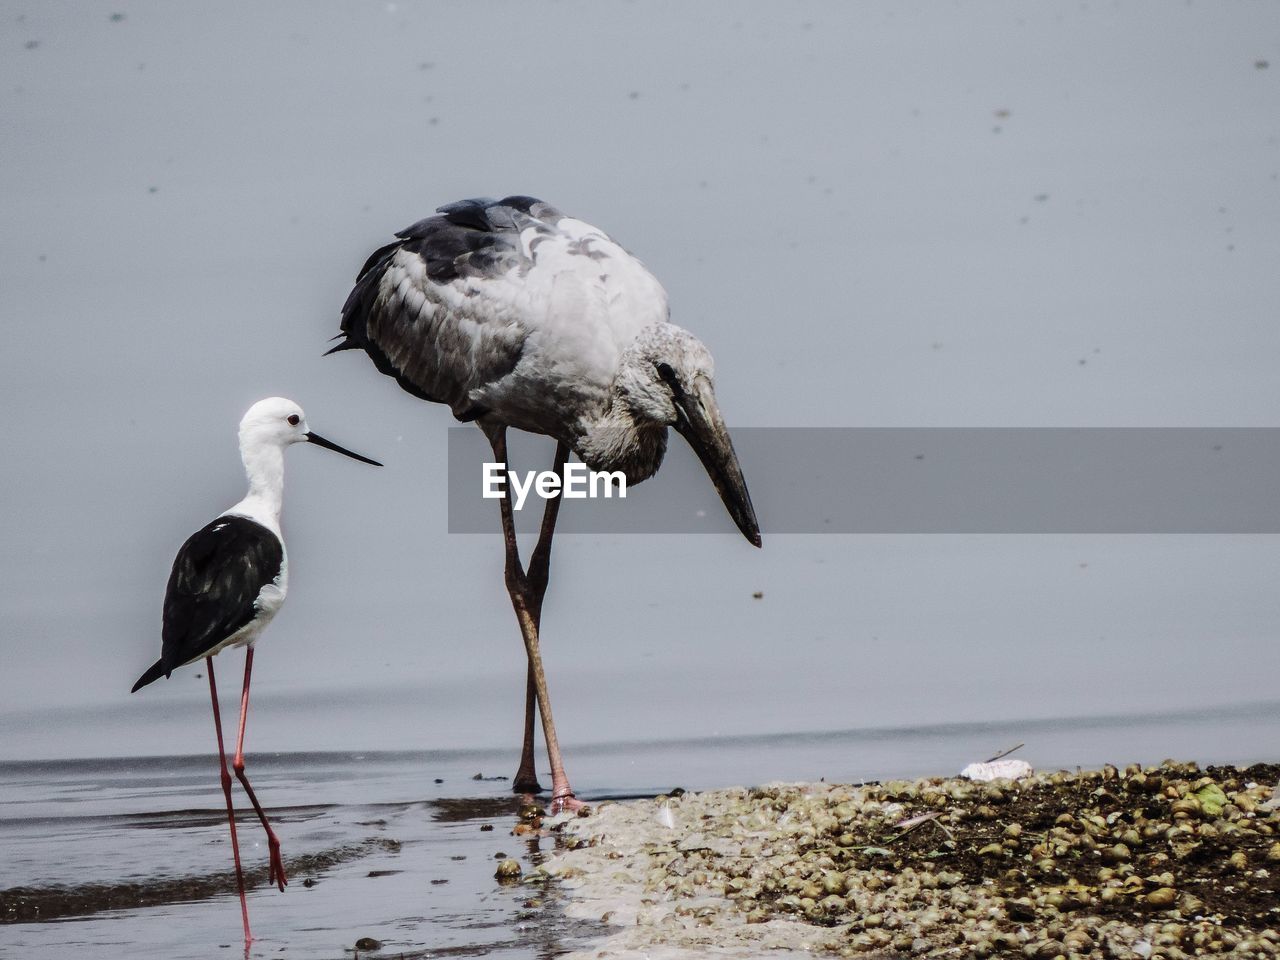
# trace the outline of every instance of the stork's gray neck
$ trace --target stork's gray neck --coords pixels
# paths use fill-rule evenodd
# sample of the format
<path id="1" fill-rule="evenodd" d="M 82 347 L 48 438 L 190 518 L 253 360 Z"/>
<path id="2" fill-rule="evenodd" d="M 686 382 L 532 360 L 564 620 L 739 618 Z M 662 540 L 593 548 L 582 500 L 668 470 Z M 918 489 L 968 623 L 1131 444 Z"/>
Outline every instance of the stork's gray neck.
<path id="1" fill-rule="evenodd" d="M 629 484 L 638 483 L 652 476 L 661 465 L 667 447 L 667 427 L 662 424 L 639 422 L 623 403 L 614 402 L 602 417 L 586 425 L 586 430 L 575 445 L 575 452 L 590 469 L 600 471 L 620 470 L 625 473 Z"/>
<path id="2" fill-rule="evenodd" d="M 668 324 L 657 324 L 647 329 L 623 352 L 613 381 L 608 390 L 606 407 L 599 416 L 584 423 L 575 451 L 592 470 L 625 471 L 629 483 L 637 483 L 652 476 L 662 464 L 667 444 L 667 425 L 676 419 L 667 388 L 658 382 L 650 355 L 656 351 L 655 342 L 659 342 L 675 328 Z"/>

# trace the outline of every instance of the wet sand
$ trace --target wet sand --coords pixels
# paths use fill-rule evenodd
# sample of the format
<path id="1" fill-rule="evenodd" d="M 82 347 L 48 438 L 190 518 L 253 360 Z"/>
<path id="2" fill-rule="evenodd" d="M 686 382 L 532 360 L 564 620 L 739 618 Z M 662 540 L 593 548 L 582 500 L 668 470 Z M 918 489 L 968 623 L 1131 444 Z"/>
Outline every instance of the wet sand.
<path id="1" fill-rule="evenodd" d="M 150 908 L 237 894 L 237 882 L 234 870 L 219 873 L 159 879 L 148 882 L 16 887 L 0 890 L 0 923 L 47 921 L 86 916 L 109 910 Z M 285 860 L 286 874 L 296 883 L 300 877 L 303 886 L 313 886 L 323 874 L 342 864 L 362 858 L 377 851 L 400 852 L 401 842 L 391 839 L 369 839 L 357 844 L 351 844 Z M 251 889 L 267 887 L 268 869 L 260 866 L 244 870 L 244 883 Z M 383 876 L 401 872 L 397 871 L 371 871 L 371 875 Z"/>

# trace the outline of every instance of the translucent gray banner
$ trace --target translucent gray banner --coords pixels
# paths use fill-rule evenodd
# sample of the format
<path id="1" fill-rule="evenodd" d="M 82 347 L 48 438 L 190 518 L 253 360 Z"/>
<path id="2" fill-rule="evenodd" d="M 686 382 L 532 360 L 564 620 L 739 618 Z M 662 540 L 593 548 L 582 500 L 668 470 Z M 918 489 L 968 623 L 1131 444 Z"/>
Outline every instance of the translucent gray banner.
<path id="1" fill-rule="evenodd" d="M 1280 428 L 733 428 L 732 434 L 763 533 L 1024 533 L 1029 534 L 1280 533 Z M 625 499 L 575 499 L 564 502 L 556 531 L 586 533 L 736 533 L 703 467 L 681 437 L 672 430 L 665 463 L 656 477 L 627 489 Z M 499 501 L 482 497 L 483 464 L 494 460 L 486 438 L 474 427 L 457 427 L 449 433 L 448 528 L 450 533 L 493 533 L 499 529 Z M 548 470 L 555 449 L 552 439 L 509 433 L 510 470 Z M 536 532 L 545 502 L 532 490 L 517 515 L 517 530 Z"/>

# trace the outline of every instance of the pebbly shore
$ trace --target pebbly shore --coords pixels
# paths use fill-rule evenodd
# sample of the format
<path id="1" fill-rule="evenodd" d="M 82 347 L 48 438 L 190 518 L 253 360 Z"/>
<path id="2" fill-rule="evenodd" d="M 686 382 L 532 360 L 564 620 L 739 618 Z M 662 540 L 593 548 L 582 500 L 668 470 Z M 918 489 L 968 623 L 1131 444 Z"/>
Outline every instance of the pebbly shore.
<path id="1" fill-rule="evenodd" d="M 792 952 L 867 957 L 1163 958 L 1280 956 L 1280 810 L 1273 794 L 1280 766 L 1208 767 L 1168 761 L 1156 766 L 1032 774 L 1015 782 L 936 778 L 860 785 L 778 784 L 598 805 L 589 817 L 561 821 L 562 848 L 525 881 L 557 880 L 569 893 L 569 914 L 604 921 L 618 932 L 577 958 L 777 957 Z"/>

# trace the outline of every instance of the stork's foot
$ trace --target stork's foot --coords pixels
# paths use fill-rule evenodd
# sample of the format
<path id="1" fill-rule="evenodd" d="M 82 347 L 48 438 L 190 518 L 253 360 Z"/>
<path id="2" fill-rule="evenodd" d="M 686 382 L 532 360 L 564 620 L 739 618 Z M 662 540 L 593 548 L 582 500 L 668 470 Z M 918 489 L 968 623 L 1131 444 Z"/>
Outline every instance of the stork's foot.
<path id="1" fill-rule="evenodd" d="M 270 861 L 268 883 L 277 885 L 279 890 L 283 892 L 288 882 L 280 850 L 280 843 L 273 835 L 269 840 Z"/>
<path id="2" fill-rule="evenodd" d="M 553 797 L 549 807 L 549 812 L 553 815 L 566 812 L 571 813 L 580 813 L 589 810 L 588 805 L 579 799 L 570 791 Z"/>
<path id="3" fill-rule="evenodd" d="M 535 775 L 518 772 L 513 782 L 512 789 L 512 793 L 534 795 L 544 792 L 544 788 L 542 788 Z"/>

